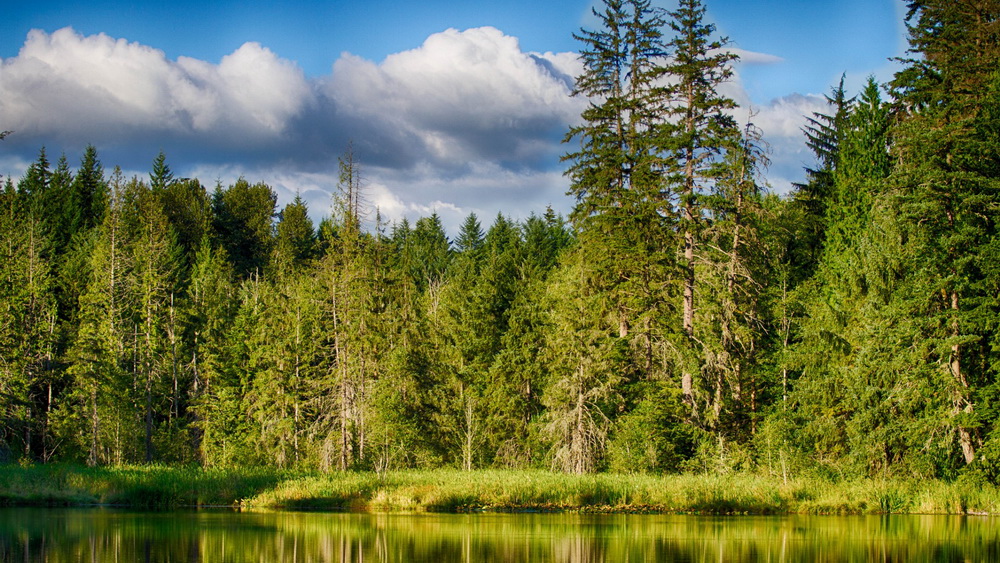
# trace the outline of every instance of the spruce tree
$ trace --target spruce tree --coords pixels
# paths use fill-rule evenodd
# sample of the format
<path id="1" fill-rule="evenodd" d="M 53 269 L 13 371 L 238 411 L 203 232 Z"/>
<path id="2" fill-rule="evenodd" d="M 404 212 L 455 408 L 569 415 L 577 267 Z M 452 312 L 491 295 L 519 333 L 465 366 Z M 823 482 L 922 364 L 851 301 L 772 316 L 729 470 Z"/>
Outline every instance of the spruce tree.
<path id="1" fill-rule="evenodd" d="M 698 285 L 696 274 L 696 257 L 705 225 L 702 201 L 711 188 L 724 174 L 726 169 L 725 154 L 736 148 L 740 137 L 738 128 L 730 113 L 736 103 L 719 92 L 720 86 L 732 77 L 731 65 L 736 56 L 724 50 L 728 40 L 714 38 L 715 26 L 704 21 L 706 9 L 700 0 L 681 0 L 677 10 L 671 12 L 669 24 L 675 35 L 670 42 L 672 59 L 663 72 L 672 81 L 668 91 L 671 102 L 666 111 L 669 118 L 657 131 L 657 144 L 664 152 L 663 164 L 667 188 L 666 198 L 661 204 L 660 213 L 678 215 L 678 228 L 682 235 L 681 254 L 683 351 L 681 385 L 685 401 L 691 406 L 694 419 L 700 417 L 695 377 L 700 370 L 699 352 L 695 332 Z"/>
<path id="2" fill-rule="evenodd" d="M 214 233 L 233 264 L 235 273 L 239 278 L 244 279 L 252 275 L 262 275 L 268 265 L 274 241 L 273 224 L 277 196 L 269 186 L 263 183 L 251 184 L 246 179 L 241 178 L 226 190 L 218 185 L 212 199 Z"/>
<path id="3" fill-rule="evenodd" d="M 570 193 L 578 200 L 570 217 L 580 237 L 582 251 L 601 274 L 602 285 L 615 303 L 615 324 L 621 338 L 629 337 L 633 326 L 643 327 L 646 351 L 653 346 L 647 330 L 663 305 L 658 289 L 672 258 L 671 214 L 662 214 L 657 207 L 662 188 L 660 154 L 655 132 L 665 124 L 668 92 L 661 84 L 668 50 L 662 39 L 663 13 L 645 0 L 607 0 L 601 11 L 593 10 L 602 27 L 595 31 L 583 30 L 576 38 L 584 44 L 581 54 L 585 72 L 577 78 L 574 94 L 588 97 L 591 103 L 581 116 L 584 124 L 570 129 L 565 141 L 579 141 L 580 148 L 563 156 L 570 164 L 567 173 L 571 181 Z"/>
<path id="4" fill-rule="evenodd" d="M 284 208 L 280 214 L 276 230 L 275 249 L 275 264 L 280 268 L 296 268 L 309 264 L 316 256 L 317 244 L 316 235 L 312 221 L 308 215 L 308 207 L 298 194 L 295 199 Z"/>
<path id="5" fill-rule="evenodd" d="M 918 56 L 904 60 L 904 67 L 891 82 L 899 116 L 893 131 L 895 157 L 900 163 L 891 176 L 900 212 L 909 225 L 910 245 L 920 265 L 913 280 L 922 281 L 917 313 L 924 319 L 919 336 L 925 344 L 926 360 L 942 372 L 939 392 L 951 398 L 949 426 L 954 429 L 957 447 L 965 464 L 973 463 L 983 438 L 976 409 L 976 391 L 992 384 L 996 376 L 984 345 L 993 329 L 989 319 L 995 310 L 995 293 L 983 270 L 992 259 L 996 227 L 991 210 L 997 209 L 1000 169 L 997 148 L 995 101 L 997 82 L 995 70 L 1000 62 L 1000 32 L 995 24 L 1000 16 L 1000 2 L 946 2 L 939 0 L 914 0 L 909 2 L 908 23 L 911 52 Z"/>

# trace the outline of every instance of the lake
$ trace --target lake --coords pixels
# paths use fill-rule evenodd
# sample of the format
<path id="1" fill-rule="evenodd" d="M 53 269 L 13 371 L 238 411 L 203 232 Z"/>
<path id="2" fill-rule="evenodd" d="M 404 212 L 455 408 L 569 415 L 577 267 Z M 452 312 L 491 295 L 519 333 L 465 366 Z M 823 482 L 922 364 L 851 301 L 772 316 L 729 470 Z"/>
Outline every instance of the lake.
<path id="1" fill-rule="evenodd" d="M 737 516 L 538 514 L 378 514 L 282 512 L 251 513 L 222 510 L 139 512 L 100 508 L 50 509 L 0 508 L 0 562 L 29 561 L 191 561 L 220 562 L 233 561 L 553 561 L 576 562 L 613 561 L 1000 561 L 1000 521 L 988 516 Z"/>

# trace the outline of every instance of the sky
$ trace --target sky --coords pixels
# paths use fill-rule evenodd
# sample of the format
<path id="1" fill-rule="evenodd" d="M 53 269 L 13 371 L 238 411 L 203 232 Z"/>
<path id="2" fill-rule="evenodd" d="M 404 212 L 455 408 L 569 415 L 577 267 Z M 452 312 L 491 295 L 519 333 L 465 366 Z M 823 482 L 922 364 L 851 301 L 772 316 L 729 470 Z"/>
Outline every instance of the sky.
<path id="1" fill-rule="evenodd" d="M 145 176 L 161 150 L 176 177 L 198 177 L 209 189 L 243 178 L 272 185 L 282 206 L 300 194 L 316 220 L 329 214 L 339 159 L 350 144 L 359 160 L 370 206 L 390 221 L 438 213 L 451 234 L 471 211 L 487 226 L 499 212 L 517 220 L 550 207 L 566 215 L 573 205 L 560 156 L 571 148 L 561 141 L 587 102 L 569 94 L 580 67 L 574 33 L 599 26 L 591 11 L 595 0 L 497 0 L 486 4 L 464 0 L 266 1 L 85 2 L 56 0 L 10 4 L 0 22 L 0 129 L 14 132 L 0 143 L 0 174 L 18 180 L 43 146 L 52 162 L 64 153 L 75 168 L 87 144 L 94 144 L 107 171 L 118 164 L 129 175 Z M 751 112 L 771 148 L 771 165 L 765 176 L 773 191 L 784 194 L 813 162 L 801 132 L 806 116 L 826 110 L 823 97 L 843 74 L 849 92 L 857 92 L 869 75 L 885 83 L 897 67 L 890 59 L 906 54 L 903 0 L 707 0 L 708 18 L 742 58 L 724 92 L 738 102 L 741 121 Z M 654 0 L 654 4 L 672 10 L 676 0 Z"/>

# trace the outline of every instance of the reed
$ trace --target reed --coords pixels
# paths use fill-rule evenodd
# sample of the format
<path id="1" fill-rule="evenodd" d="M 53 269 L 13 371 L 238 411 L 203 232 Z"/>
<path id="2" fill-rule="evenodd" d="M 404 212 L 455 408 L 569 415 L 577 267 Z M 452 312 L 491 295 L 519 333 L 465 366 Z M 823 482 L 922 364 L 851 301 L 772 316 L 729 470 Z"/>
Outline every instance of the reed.
<path id="1" fill-rule="evenodd" d="M 158 465 L 90 468 L 73 465 L 0 465 L 0 504 L 41 505 L 76 505 L 99 504 L 158 509 L 191 506 L 231 506 L 247 509 L 305 509 L 367 511 L 527 511 L 658 512 L 722 514 L 771 514 L 794 513 L 835 514 L 910 513 L 935 514 L 1000 514 L 1000 492 L 995 486 L 958 480 L 953 482 L 910 479 L 832 479 L 806 476 L 785 481 L 779 477 L 751 473 L 662 475 L 612 474 L 569 475 L 538 470 L 482 470 L 467 472 L 451 469 L 398 471 L 379 474 L 368 472 L 316 473 L 259 468 L 225 469 Z"/>

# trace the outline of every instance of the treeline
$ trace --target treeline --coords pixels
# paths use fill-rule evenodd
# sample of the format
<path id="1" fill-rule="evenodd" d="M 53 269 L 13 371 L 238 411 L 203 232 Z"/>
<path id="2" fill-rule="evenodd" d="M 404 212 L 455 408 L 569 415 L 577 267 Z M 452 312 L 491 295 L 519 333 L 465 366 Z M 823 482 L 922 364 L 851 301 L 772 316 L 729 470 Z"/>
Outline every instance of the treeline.
<path id="1" fill-rule="evenodd" d="M 913 54 L 889 85 L 870 82 L 854 96 L 838 84 L 829 94 L 830 112 L 811 116 L 805 137 L 818 162 L 786 198 L 766 192 L 766 151 L 755 126 L 732 119 L 735 103 L 721 92 L 734 60 L 708 23 L 700 0 L 681 0 L 675 12 L 660 12 L 644 0 L 606 0 L 595 13 L 602 26 L 579 34 L 585 66 L 575 93 L 591 100 L 580 126 L 569 131 L 568 174 L 577 203 L 567 224 L 550 210 L 517 223 L 499 214 L 487 228 L 472 214 L 450 241 L 436 215 L 366 229 L 360 168 L 349 150 L 342 158 L 333 215 L 314 226 L 299 197 L 279 211 L 271 188 L 242 180 L 209 193 L 197 180 L 174 178 L 161 152 L 147 180 L 105 173 L 92 146 L 74 172 L 63 156 L 53 167 L 44 151 L 16 185 L 9 179 L 0 199 L 0 458 L 14 460 L 74 460 L 95 465 L 149 462 L 382 470 L 410 467 L 547 467 L 565 471 L 759 471 L 785 475 L 812 470 L 834 475 L 950 477 L 970 471 L 989 480 L 1000 479 L 999 390 L 1000 244 L 996 224 L 1000 170 L 1000 2 L 912 1 L 908 18 Z"/>

